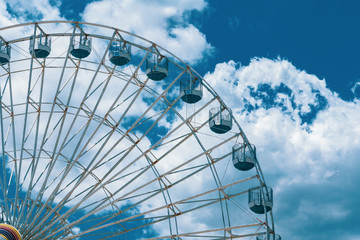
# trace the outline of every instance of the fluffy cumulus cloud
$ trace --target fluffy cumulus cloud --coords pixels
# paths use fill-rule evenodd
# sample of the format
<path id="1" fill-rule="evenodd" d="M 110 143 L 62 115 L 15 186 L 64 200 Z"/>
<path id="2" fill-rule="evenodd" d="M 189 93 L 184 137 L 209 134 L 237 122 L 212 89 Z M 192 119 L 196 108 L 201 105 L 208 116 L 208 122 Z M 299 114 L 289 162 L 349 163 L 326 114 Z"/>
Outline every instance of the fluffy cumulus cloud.
<path id="1" fill-rule="evenodd" d="M 58 4 L 50 4 L 49 0 L 28 1 L 26 0 L 1 0 L 0 6 L 6 6 L 6 10 L 5 15 L 7 19 L 11 19 L 18 22 L 36 21 L 43 20 L 57 20 L 61 19 L 59 10 L 57 7 Z M 1 22 L 3 26 L 9 25 Z"/>
<path id="2" fill-rule="evenodd" d="M 104 0 L 100 1 L 94 1 L 87 4 L 83 12 L 74 18 L 93 23 L 99 23 L 116 27 L 146 38 L 167 49 L 183 60 L 193 64 L 199 61 L 213 50 L 213 46 L 207 42 L 206 37 L 198 28 L 189 22 L 189 17 L 193 11 L 205 11 L 207 7 L 206 0 L 187 1 L 165 1 L 167 0 L 149 2 L 145 0 L 136 1 L 134 0 Z M 0 0 L 0 26 L 7 26 L 19 23 L 31 21 L 58 20 L 64 19 L 60 11 L 61 1 L 55 1 L 44 0 L 36 1 L 13 0 Z"/>
<path id="3" fill-rule="evenodd" d="M 355 226 L 360 222 L 357 218 L 359 211 L 356 205 L 360 196 L 360 190 L 355 184 L 360 180 L 355 169 L 360 169 L 358 158 L 360 151 L 360 127 L 358 123 L 360 118 L 360 102 L 356 100 L 349 102 L 342 100 L 338 95 L 327 88 L 325 80 L 319 79 L 315 76 L 298 69 L 288 61 L 279 59 L 273 60 L 263 58 L 252 60 L 248 66 L 242 66 L 232 61 L 225 63 L 218 64 L 213 72 L 208 73 L 205 77 L 231 108 L 250 139 L 256 145 L 259 160 L 269 184 L 275 189 L 275 216 L 279 232 L 287 239 L 339 239 L 348 234 L 359 237 L 360 232 Z"/>
<path id="4" fill-rule="evenodd" d="M 7 6 L 5 2 L 4 1 L 0 1 L 0 26 L 7 26 L 12 25 L 17 22 L 15 18 L 11 16 L 11 15 L 7 10 Z"/>
<path id="5" fill-rule="evenodd" d="M 355 97 L 360 99 L 360 82 L 356 82 L 352 88 L 353 89 L 351 89 Z"/>
<path id="6" fill-rule="evenodd" d="M 183 60 L 193 63 L 201 59 L 204 55 L 212 51 L 212 46 L 208 43 L 204 34 L 200 32 L 198 28 L 188 22 L 188 16 L 193 11 L 204 11 L 207 5 L 204 0 L 188 1 L 154 1 L 150 3 L 145 0 L 136 1 L 132 0 L 104 0 L 89 3 L 83 13 L 84 21 L 100 23 L 116 27 L 136 34 L 143 37 L 147 38 L 172 52 Z"/>

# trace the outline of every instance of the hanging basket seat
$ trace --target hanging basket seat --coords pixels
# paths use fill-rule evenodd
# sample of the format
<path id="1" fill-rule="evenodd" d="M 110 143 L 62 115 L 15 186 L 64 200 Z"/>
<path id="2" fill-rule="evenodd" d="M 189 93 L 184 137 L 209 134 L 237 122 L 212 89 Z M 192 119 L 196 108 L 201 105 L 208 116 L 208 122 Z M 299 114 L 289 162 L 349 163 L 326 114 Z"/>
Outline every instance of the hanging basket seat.
<path id="1" fill-rule="evenodd" d="M 74 36 L 71 46 L 70 52 L 73 57 L 81 59 L 89 56 L 91 52 L 91 38 L 83 35 L 81 35 L 78 37 Z"/>
<path id="2" fill-rule="evenodd" d="M 131 45 L 128 44 L 123 41 L 119 40 L 114 40 L 111 44 L 109 51 L 109 56 L 110 62 L 117 66 L 122 66 L 130 62 L 131 58 Z"/>
<path id="3" fill-rule="evenodd" d="M 272 209 L 273 205 L 273 192 L 271 188 L 269 187 L 263 187 L 263 191 L 265 196 L 264 201 L 261 193 L 260 188 L 250 188 L 248 191 L 248 203 L 250 210 L 257 214 L 264 214 L 266 209 L 266 213 Z"/>
<path id="4" fill-rule="evenodd" d="M 50 54 L 51 50 L 51 38 L 48 36 L 41 35 L 36 37 L 32 36 L 30 38 L 30 44 L 29 48 L 30 54 L 35 56 L 37 58 L 45 58 Z"/>
<path id="5" fill-rule="evenodd" d="M 223 134 L 231 130 L 232 126 L 232 116 L 228 110 L 223 108 L 222 112 L 219 107 L 216 107 L 209 110 L 209 123 L 210 129 L 214 132 L 218 134 Z"/>

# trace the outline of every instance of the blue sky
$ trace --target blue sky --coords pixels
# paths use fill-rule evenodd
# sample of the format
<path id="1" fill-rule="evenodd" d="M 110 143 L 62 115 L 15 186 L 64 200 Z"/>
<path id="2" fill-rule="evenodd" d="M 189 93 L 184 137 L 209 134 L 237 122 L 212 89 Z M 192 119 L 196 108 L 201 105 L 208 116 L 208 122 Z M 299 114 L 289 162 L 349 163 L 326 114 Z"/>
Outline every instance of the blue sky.
<path id="1" fill-rule="evenodd" d="M 266 0 L 258 1 L 209 1 L 209 8 L 207 12 L 196 17 L 201 30 L 205 33 L 208 41 L 216 47 L 215 59 L 211 61 L 210 69 L 218 62 L 232 60 L 247 65 L 252 57 L 265 57 L 273 59 L 279 56 L 290 61 L 298 68 L 316 75 L 321 79 L 325 78 L 330 89 L 339 93 L 342 98 L 348 100 L 354 98 L 350 88 L 359 80 L 359 73 L 357 67 L 360 63 L 359 58 L 359 34 L 357 30 L 360 17 L 357 13 L 360 5 L 357 1 L 345 1 L 346 3 L 338 1 L 290 1 L 282 0 L 270 1 Z"/>
<path id="2" fill-rule="evenodd" d="M 189 63 L 202 74 L 231 108 L 251 141 L 256 144 L 259 160 L 268 183 L 274 187 L 275 208 L 275 221 L 278 232 L 285 239 L 351 239 L 360 239 L 359 201 L 360 195 L 359 181 L 360 129 L 359 125 L 360 113 L 360 49 L 359 16 L 360 1 L 308 0 L 299 1 L 277 0 L 231 0 L 225 1 L 213 0 L 153 1 L 107 0 L 92 1 L 56 0 L 27 1 L 19 0 L 0 0 L 0 25 L 4 26 L 27 21 L 57 19 L 80 20 L 114 26 L 153 40 Z"/>
<path id="3" fill-rule="evenodd" d="M 332 0 L 328 1 L 323 0 L 313 1 L 308 0 L 296 1 L 276 0 L 272 1 L 266 0 L 252 1 L 248 0 L 238 1 L 231 0 L 226 1 L 207 0 L 207 6 L 201 11 L 186 11 L 186 21 L 194 25 L 205 35 L 207 40 L 214 48 L 210 55 L 203 59 L 207 64 L 201 64 L 196 68 L 204 73 L 214 68 L 217 63 L 232 60 L 246 66 L 253 57 L 266 57 L 272 59 L 279 57 L 289 60 L 297 67 L 317 76 L 321 79 L 325 78 L 330 89 L 337 92 L 343 99 L 350 100 L 354 98 L 354 94 L 351 90 L 359 80 L 357 67 L 360 63 L 358 43 L 360 38 L 357 29 L 360 16 L 356 13 L 360 5 L 357 1 L 346 1 L 346 3 Z M 73 20 L 82 20 L 83 12 L 88 4 L 95 1 L 48 0 L 48 3 L 59 11 L 58 17 Z M 44 13 L 27 7 L 21 0 L 5 1 L 7 9 L 13 16 L 20 17 L 26 16 L 26 20 L 43 19 Z M 179 24 L 175 19 L 170 19 L 174 25 Z M 45 1 L 38 1 L 44 5 Z"/>

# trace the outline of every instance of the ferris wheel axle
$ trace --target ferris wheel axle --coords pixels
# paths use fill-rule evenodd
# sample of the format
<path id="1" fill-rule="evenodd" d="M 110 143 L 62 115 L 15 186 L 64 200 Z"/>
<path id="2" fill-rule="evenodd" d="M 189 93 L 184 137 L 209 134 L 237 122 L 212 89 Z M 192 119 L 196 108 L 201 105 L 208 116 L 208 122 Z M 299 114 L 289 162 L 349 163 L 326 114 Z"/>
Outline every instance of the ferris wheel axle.
<path id="1" fill-rule="evenodd" d="M 10 225 L 6 224 L 0 224 L 0 240 L 22 240 L 22 237 L 18 230 L 14 227 Z"/>

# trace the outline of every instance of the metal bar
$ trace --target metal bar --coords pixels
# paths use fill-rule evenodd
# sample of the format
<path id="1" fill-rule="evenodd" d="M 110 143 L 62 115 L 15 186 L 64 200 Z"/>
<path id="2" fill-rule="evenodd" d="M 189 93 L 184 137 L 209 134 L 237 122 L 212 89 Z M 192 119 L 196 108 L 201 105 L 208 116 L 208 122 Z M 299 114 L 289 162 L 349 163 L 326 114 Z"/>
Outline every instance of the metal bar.
<path id="1" fill-rule="evenodd" d="M 169 207 L 169 205 L 165 205 L 151 210 L 124 218 L 116 222 L 105 224 L 96 228 L 92 228 L 88 230 L 82 232 L 81 234 L 85 234 L 90 232 L 99 230 L 113 225 L 119 223 L 128 221 L 147 214 L 155 212 L 159 210 L 164 209 Z M 225 185 L 220 188 L 216 188 L 188 198 L 173 203 L 173 205 L 177 205 L 190 200 L 195 199 L 200 197 L 220 190 L 221 189 L 225 189 L 234 185 L 236 185 L 244 181 L 246 181 L 256 177 L 256 176 L 253 177 L 244 179 Z M 214 202 L 205 204 L 202 206 L 199 208 L 204 207 L 213 204 L 219 201 L 223 201 L 224 199 L 220 198 L 222 199 L 217 199 Z M 53 236 L 57 232 L 54 232 L 47 236 L 49 237 Z M 74 222 L 80 222 L 82 218 Z M 81 236 L 79 235 L 75 235 L 74 238 Z M 240 194 L 244 193 L 248 191 L 246 191 L 241 193 Z M 65 238 L 68 239 L 74 239 L 72 238 Z M 231 198 L 235 196 L 236 195 L 228 197 L 232 197 Z M 259 226 L 259 223 L 255 224 Z M 73 223 L 69 224 L 72 225 Z M 170 216 L 173 217 L 175 216 Z"/>
<path id="2" fill-rule="evenodd" d="M 183 178 L 178 180 L 178 181 L 171 184 L 172 185 L 176 185 L 181 182 L 190 177 L 196 174 L 204 169 L 208 167 L 208 165 L 204 165 L 202 168 L 188 175 Z M 206 202 L 210 201 L 214 201 L 214 199 L 206 199 L 208 200 L 192 201 L 185 202 L 183 203 L 188 203 L 201 202 L 205 201 Z M 227 156 L 232 153 L 229 153 L 220 158 L 217 159 L 216 162 L 227 157 Z M 159 189 L 153 196 L 154 196 L 159 193 L 163 189 Z M 109 217 L 108 219 L 103 222 L 104 223 L 110 220 L 115 217 Z M 95 227 L 102 224 L 103 223 L 101 223 L 91 227 Z M 160 179 L 164 176 L 160 176 L 156 179 Z M 119 214 L 126 212 L 126 210 L 122 211 Z M 135 206 L 139 204 L 138 202 L 137 204 L 133 205 L 132 208 Z M 250 179 L 255 178 L 256 178 L 256 176 L 255 176 Z M 164 185 L 166 186 L 166 189 L 168 189 L 168 186 Z M 176 219 L 176 215 L 174 215 L 175 220 Z M 135 177 L 138 177 L 142 174 L 138 174 L 140 175 Z M 177 172 L 175 171 L 171 170 L 173 171 L 171 172 Z M 145 194 L 141 194 L 139 195 L 143 195 Z M 251 180 L 249 179 L 248 179 L 246 180 Z M 168 173 L 167 175 L 169 175 Z M 219 199 L 221 199 L 220 197 Z M 125 200 L 124 198 L 123 200 Z M 175 214 L 175 211 L 174 212 Z"/>
<path id="3" fill-rule="evenodd" d="M 129 166 L 135 162 L 137 160 L 144 156 L 159 144 L 166 138 L 174 132 L 184 124 L 185 124 L 185 121 L 176 128 L 165 136 L 160 140 L 159 139 L 158 143 L 154 144 L 152 148 L 149 149 L 140 156 L 133 161 L 133 162 L 128 165 Z M 114 178 L 122 173 L 128 167 L 124 168 L 119 172 L 111 178 L 106 181 L 108 182 L 103 183 L 102 186 L 103 186 L 109 182 L 111 182 Z M 159 161 L 167 155 L 171 150 L 170 150 L 166 153 L 160 158 L 156 161 Z M 187 138 L 191 136 L 190 134 L 188 137 L 182 140 L 183 143 Z M 117 167 L 115 166 L 114 165 L 112 169 L 114 169 Z M 126 157 L 126 155 L 122 157 L 122 159 L 125 157 Z M 209 104 L 212 102 L 210 101 L 208 104 Z M 176 146 L 172 148 L 173 150 Z M 122 160 L 120 159 L 120 160 L 117 164 Z M 100 186 L 98 189 L 99 189 L 102 187 Z M 194 115 L 196 114 L 198 113 L 194 113 Z M 191 118 L 191 117 L 192 116 L 188 117 Z M 204 108 L 206 105 L 203 107 Z M 200 108 L 199 111 L 201 110 Z M 136 124 L 135 122 L 134 124 Z"/>
<path id="4" fill-rule="evenodd" d="M 99 70 L 101 66 L 104 61 L 106 54 L 110 46 L 111 42 L 110 42 L 104 54 L 102 59 L 98 65 L 97 70 L 94 75 L 92 79 L 84 96 L 84 98 L 79 107 L 71 125 L 70 126 L 67 132 L 61 147 L 60 148 L 60 149 L 56 155 L 55 160 L 57 159 L 66 140 L 75 122 L 76 117 L 78 116 L 80 112 L 86 98 L 90 90 L 92 85 L 96 78 L 98 70 Z M 67 169 L 63 175 L 59 183 L 50 196 L 46 201 L 46 205 L 54 200 L 55 193 L 57 192 L 66 176 L 70 171 L 70 170 L 74 165 L 76 161 L 73 161 L 73 162 Z M 45 222 L 48 217 L 49 216 L 44 216 L 41 220 L 38 225 L 38 226 Z M 74 151 L 74 155 L 75 154 L 79 146 L 81 141 L 80 140 Z M 83 138 L 86 132 L 86 129 L 83 133 L 81 138 Z M 43 209 L 39 209 L 41 210 L 37 213 L 37 216 L 41 213 Z M 34 220 L 30 225 L 31 225 L 35 224 Z M 90 121 L 89 120 L 87 127 L 88 125 L 89 127 Z M 113 37 L 115 36 L 115 32 L 114 31 Z M 71 158 L 73 159 L 73 155 Z M 73 88 L 74 84 L 72 87 Z"/>
<path id="5" fill-rule="evenodd" d="M 29 185 L 28 190 L 25 197 L 24 203 L 28 201 L 27 200 L 31 195 L 32 190 L 35 185 L 33 187 L 33 181 L 35 177 L 35 173 L 39 162 L 40 154 L 41 156 L 41 151 L 37 152 L 39 156 L 36 159 L 36 154 L 38 141 L 40 124 L 40 119 L 42 103 L 43 89 L 44 85 L 45 65 L 45 58 L 42 64 L 43 64 L 43 69 L 41 75 L 41 81 L 39 99 L 37 112 L 39 113 L 35 119 L 36 123 L 35 137 L 33 151 L 32 164 L 29 165 L 32 167 L 31 172 L 30 182 Z M 26 215 L 24 220 L 22 221 L 24 226 L 27 222 L 27 220 L 30 216 L 32 211 L 29 211 Z"/>
<path id="6" fill-rule="evenodd" d="M 154 102 L 142 116 L 144 116 L 150 108 L 151 109 L 160 98 L 161 97 L 165 94 L 166 90 L 165 90 L 163 94 Z M 125 135 L 123 135 L 123 137 L 117 141 L 117 143 L 113 146 L 111 150 L 108 151 L 106 155 L 120 142 Z M 123 118 L 129 109 L 130 106 L 129 105 L 126 111 L 125 111 L 123 115 L 118 122 L 119 123 Z M 141 117 L 133 124 L 132 128 L 136 126 L 136 124 L 143 118 Z M 181 73 L 173 82 L 168 88 L 169 89 L 177 80 L 181 75 Z M 85 178 L 92 170 L 86 172 L 86 176 L 82 179 L 86 179 Z M 71 211 L 75 208 L 74 207 L 67 211 L 67 213 Z M 75 186 L 74 188 L 68 195 L 72 193 L 75 190 Z M 79 204 L 81 203 L 77 204 L 75 205 L 77 206 L 81 205 Z M 131 128 L 127 131 L 129 132 L 131 129 Z M 134 146 L 135 148 L 135 145 L 133 145 L 132 150 Z M 94 161 L 92 160 L 90 164 Z M 99 183 L 95 186 L 96 187 Z M 144 57 L 143 61 L 145 59 Z M 131 104 L 130 104 L 131 106 L 133 105 Z M 101 150 L 103 148 L 102 146 Z M 96 157 L 98 155 L 97 153 Z M 79 186 L 79 185 L 80 184 L 76 185 Z M 57 205 L 60 206 L 60 205 L 61 204 Z M 135 98 L 133 101 L 134 102 Z M 128 154 L 130 151 L 129 149 L 129 151 Z M 140 65 L 139 66 L 140 68 Z"/>
<path id="7" fill-rule="evenodd" d="M 47 133 L 50 123 L 54 110 L 55 105 L 56 103 L 55 99 L 57 98 L 61 84 L 62 80 L 63 79 L 67 63 L 69 54 L 70 54 L 70 45 L 69 45 L 66 57 L 64 61 L 64 63 L 61 74 L 60 75 L 56 92 L 54 100 L 51 107 L 50 113 L 48 119 L 43 136 L 42 142 L 40 146 L 39 151 L 40 152 L 42 151 L 45 143 Z M 47 181 L 48 176 L 49 178 L 49 170 L 45 178 L 44 183 L 40 189 L 40 190 L 36 198 L 35 202 L 40 202 L 42 198 L 43 190 L 45 188 L 45 184 Z M 39 215 L 35 215 L 33 218 L 33 221 L 36 221 L 38 216 Z M 75 32 L 75 28 L 74 26 L 73 33 Z M 33 211 L 34 207 L 32 207 L 31 212 Z M 71 42 L 73 37 L 73 35 L 71 38 Z M 40 158 L 40 153 L 39 156 Z"/>
<path id="8" fill-rule="evenodd" d="M 32 69 L 35 56 L 35 52 L 34 50 L 35 44 L 32 45 L 32 52 L 30 64 L 29 78 L 28 85 L 27 97 L 26 99 L 25 112 L 23 130 L 21 145 L 19 163 L 20 161 L 19 170 L 17 173 L 17 184 L 19 184 L 22 167 L 22 161 L 24 149 L 25 141 L 24 143 L 27 123 L 28 114 L 29 100 L 30 92 L 32 77 Z M 23 209 L 19 207 L 19 214 L 20 214 L 17 220 L 16 219 L 16 223 L 15 227 L 17 227 L 18 228 L 21 223 L 18 221 L 20 220 L 23 213 Z M 15 206 L 19 205 L 18 204 L 19 190 L 20 192 L 19 185 L 17 185 L 15 200 Z M 37 31 L 37 26 L 35 23 L 34 28 L 34 44 L 35 43 L 36 29 Z M 24 205 L 21 206 L 24 207 Z"/>
<path id="9" fill-rule="evenodd" d="M 2 172 L 3 176 L 2 180 L 0 177 L 0 186 L 2 190 L 4 199 L 4 203 L 5 213 L 7 216 L 10 216 L 10 209 L 8 205 L 9 202 L 7 196 L 7 188 L 6 184 L 7 182 L 6 175 L 7 177 L 6 170 L 6 165 L 5 160 L 6 162 L 5 148 L 4 129 L 3 116 L 2 105 L 2 101 L 3 95 L 1 92 L 1 88 L 0 91 L 0 115 L 1 123 L 0 121 L 1 127 L 1 142 L 2 150 L 1 155 L 2 159 Z"/>
<path id="10" fill-rule="evenodd" d="M 75 225 L 83 219 L 87 218 L 87 217 L 96 213 L 103 209 L 104 209 L 110 204 L 103 205 L 103 203 L 102 203 L 98 205 L 100 207 L 94 208 L 95 209 L 91 212 L 90 212 L 77 220 L 71 223 L 69 223 L 70 226 L 74 226 Z M 120 200 L 121 198 L 125 197 L 138 190 L 148 185 L 157 180 L 158 179 L 153 179 L 155 180 L 150 181 L 147 183 L 130 192 L 126 194 L 120 198 L 117 198 L 116 201 Z M 210 152 L 214 149 L 227 142 L 232 139 L 228 139 L 222 143 L 200 154 L 192 159 L 193 160 L 201 156 Z M 180 165 L 173 169 L 174 170 L 176 170 L 186 163 Z M 120 189 L 114 193 L 112 194 L 115 195 L 122 189 Z M 61 216 L 64 217 L 65 217 L 67 213 L 66 213 Z M 168 174 L 166 173 L 161 176 L 165 176 Z M 234 139 L 237 136 L 233 136 Z M 174 184 L 170 186 L 168 187 L 174 186 Z M 255 176 L 250 179 L 257 177 Z M 190 162 L 191 160 L 187 161 Z M 219 189 L 221 188 L 216 188 Z"/>

